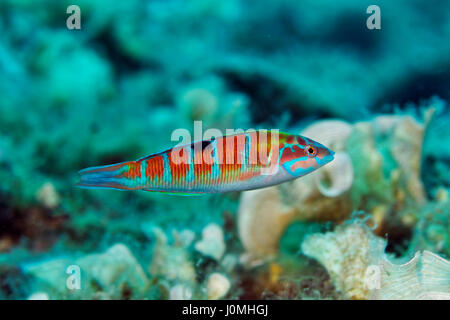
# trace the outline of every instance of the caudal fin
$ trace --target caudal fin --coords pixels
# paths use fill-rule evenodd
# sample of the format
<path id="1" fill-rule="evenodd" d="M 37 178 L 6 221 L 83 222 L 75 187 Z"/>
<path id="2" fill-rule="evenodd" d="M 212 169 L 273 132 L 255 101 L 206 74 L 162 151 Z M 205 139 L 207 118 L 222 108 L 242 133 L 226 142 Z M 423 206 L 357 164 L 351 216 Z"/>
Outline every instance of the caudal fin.
<path id="1" fill-rule="evenodd" d="M 79 170 L 80 182 L 76 184 L 78 187 L 85 188 L 104 188 L 112 189 L 133 190 L 139 188 L 133 184 L 129 176 L 129 172 L 133 170 L 135 162 L 131 162 L 126 162 L 103 166 L 86 168 L 80 171 Z"/>

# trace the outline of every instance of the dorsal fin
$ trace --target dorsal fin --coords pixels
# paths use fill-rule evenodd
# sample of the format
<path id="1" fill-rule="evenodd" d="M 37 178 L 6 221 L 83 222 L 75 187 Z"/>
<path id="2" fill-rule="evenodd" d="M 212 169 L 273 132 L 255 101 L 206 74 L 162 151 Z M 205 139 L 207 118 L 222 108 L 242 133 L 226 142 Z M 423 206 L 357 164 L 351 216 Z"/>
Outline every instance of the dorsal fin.
<path id="1" fill-rule="evenodd" d="M 172 149 L 167 149 L 167 150 L 160 152 L 148 155 L 138 159 L 135 161 L 139 161 L 148 160 L 157 156 L 160 156 L 167 152 L 171 150 Z"/>

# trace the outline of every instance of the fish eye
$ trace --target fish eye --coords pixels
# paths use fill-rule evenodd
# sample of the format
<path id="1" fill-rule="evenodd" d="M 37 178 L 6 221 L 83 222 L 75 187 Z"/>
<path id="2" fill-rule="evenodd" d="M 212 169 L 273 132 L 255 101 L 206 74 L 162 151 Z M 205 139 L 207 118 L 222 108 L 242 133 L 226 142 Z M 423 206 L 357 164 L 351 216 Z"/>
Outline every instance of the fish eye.
<path id="1" fill-rule="evenodd" d="M 310 145 L 306 145 L 304 151 L 305 149 L 305 152 L 308 157 L 312 157 L 316 156 L 317 152 L 317 149 L 314 147 Z"/>

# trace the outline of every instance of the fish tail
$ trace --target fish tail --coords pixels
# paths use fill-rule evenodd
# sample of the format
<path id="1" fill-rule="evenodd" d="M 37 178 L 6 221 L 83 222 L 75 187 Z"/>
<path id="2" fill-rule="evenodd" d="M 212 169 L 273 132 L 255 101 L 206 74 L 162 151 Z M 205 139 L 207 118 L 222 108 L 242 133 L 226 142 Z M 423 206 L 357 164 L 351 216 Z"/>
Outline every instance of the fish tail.
<path id="1" fill-rule="evenodd" d="M 80 181 L 76 185 L 82 188 L 102 188 L 113 189 L 130 190 L 141 189 L 136 183 L 134 178 L 139 175 L 140 178 L 139 163 L 132 161 L 126 162 L 103 166 L 86 168 L 80 171 L 79 172 Z"/>

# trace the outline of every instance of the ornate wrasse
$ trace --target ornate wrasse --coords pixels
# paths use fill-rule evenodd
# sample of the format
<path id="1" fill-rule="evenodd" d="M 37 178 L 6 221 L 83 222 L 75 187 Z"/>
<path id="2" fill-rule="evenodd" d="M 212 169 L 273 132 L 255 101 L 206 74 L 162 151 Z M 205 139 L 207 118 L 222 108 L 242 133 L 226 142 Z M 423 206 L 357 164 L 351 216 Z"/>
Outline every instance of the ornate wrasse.
<path id="1" fill-rule="evenodd" d="M 159 153 L 150 155 L 135 161 L 131 161 L 98 167 L 92 167 L 80 171 L 80 182 L 76 185 L 86 188 L 109 188 L 127 190 L 140 190 L 192 195 L 197 194 L 248 190 L 271 186 L 300 177 L 315 170 L 333 160 L 334 152 L 316 141 L 303 136 L 264 130 L 229 135 L 178 146 Z"/>

